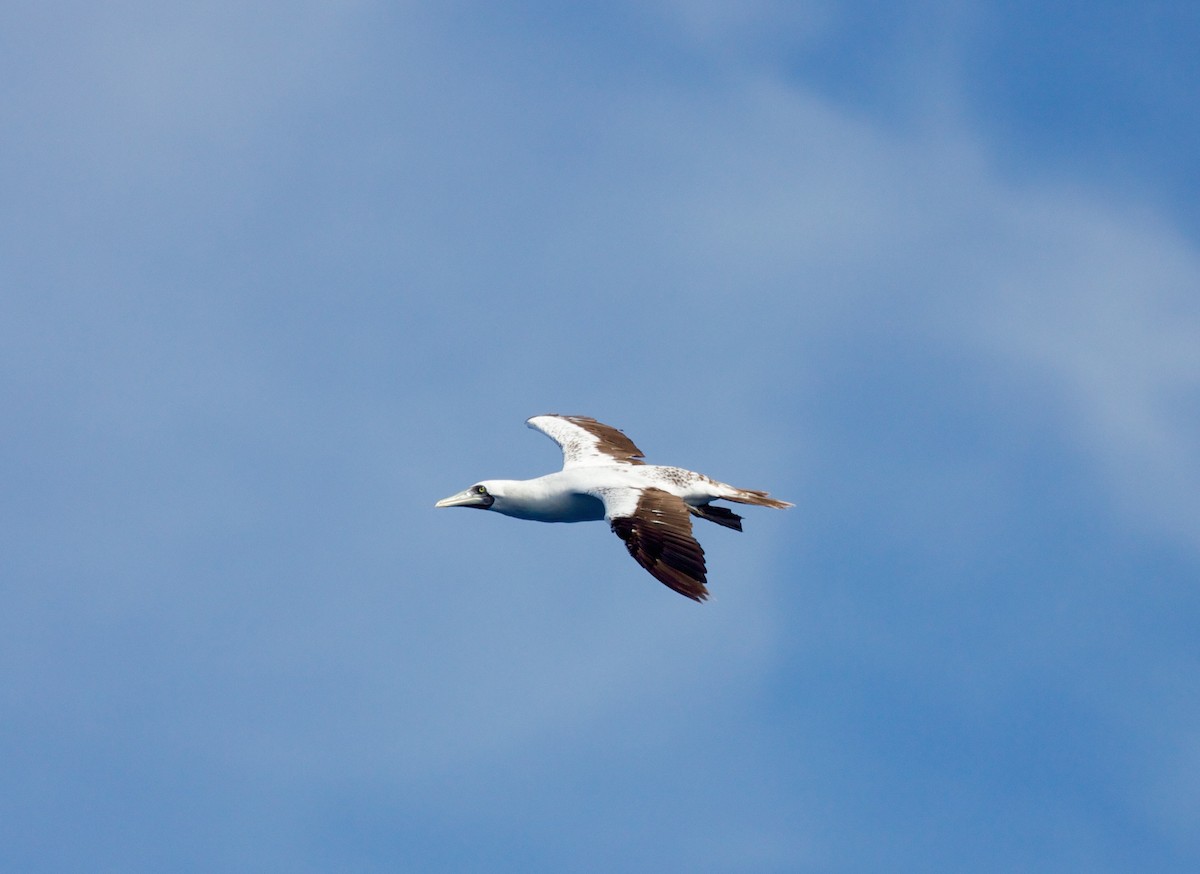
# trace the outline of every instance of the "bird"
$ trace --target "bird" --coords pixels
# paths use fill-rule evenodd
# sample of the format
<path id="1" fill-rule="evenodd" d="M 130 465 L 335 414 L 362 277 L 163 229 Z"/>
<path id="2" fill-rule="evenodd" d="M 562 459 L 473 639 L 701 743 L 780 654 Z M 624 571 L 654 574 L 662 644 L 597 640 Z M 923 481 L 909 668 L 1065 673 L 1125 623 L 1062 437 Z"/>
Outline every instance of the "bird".
<path id="1" fill-rule="evenodd" d="M 714 506 L 715 500 L 782 509 L 795 505 L 770 497 L 766 491 L 738 488 L 684 468 L 644 464 L 644 454 L 622 431 L 587 416 L 550 414 L 530 417 L 525 424 L 549 437 L 562 449 L 562 470 L 528 480 L 486 479 L 435 503 L 435 508 L 464 507 L 491 511 L 519 519 L 547 522 L 607 521 L 633 558 L 654 577 L 681 595 L 701 603 L 708 598 L 705 553 L 692 534 L 691 515 L 740 532 L 743 518 L 724 506 Z"/>

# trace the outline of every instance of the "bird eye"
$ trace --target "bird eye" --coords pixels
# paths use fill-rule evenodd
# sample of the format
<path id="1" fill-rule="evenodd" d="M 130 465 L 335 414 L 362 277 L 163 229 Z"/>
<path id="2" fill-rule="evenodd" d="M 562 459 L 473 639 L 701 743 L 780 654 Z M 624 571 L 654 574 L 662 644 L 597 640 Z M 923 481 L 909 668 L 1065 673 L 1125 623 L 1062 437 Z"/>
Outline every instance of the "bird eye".
<path id="1" fill-rule="evenodd" d="M 474 492 L 480 495 L 487 495 L 487 489 L 482 485 L 478 485 L 474 488 Z"/>

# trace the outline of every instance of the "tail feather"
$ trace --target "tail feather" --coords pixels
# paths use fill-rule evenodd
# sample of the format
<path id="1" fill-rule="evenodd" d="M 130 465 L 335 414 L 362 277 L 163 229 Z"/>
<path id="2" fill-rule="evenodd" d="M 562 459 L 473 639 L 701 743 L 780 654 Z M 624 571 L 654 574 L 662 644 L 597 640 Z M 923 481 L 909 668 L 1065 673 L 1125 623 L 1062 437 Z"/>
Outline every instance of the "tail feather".
<path id="1" fill-rule="evenodd" d="M 729 492 L 722 494 L 720 498 L 739 503 L 781 509 L 795 506 L 791 503 L 773 498 L 772 499 L 766 491 L 735 488 L 731 487 Z"/>
<path id="2" fill-rule="evenodd" d="M 696 516 L 737 531 L 742 531 L 742 517 L 734 513 L 727 508 L 708 504 L 704 504 L 697 506 L 688 506 L 689 511 Z"/>

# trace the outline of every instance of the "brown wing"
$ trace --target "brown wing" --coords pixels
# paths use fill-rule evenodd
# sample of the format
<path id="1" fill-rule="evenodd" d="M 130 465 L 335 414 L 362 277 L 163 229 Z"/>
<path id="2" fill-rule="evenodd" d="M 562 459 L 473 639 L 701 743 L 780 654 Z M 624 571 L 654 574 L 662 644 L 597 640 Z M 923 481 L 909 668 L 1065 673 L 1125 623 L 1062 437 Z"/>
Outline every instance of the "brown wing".
<path id="1" fill-rule="evenodd" d="M 623 432 L 589 417 L 548 414 L 527 419 L 527 425 L 544 433 L 561 446 L 565 468 L 583 466 L 610 465 L 615 463 L 642 464 L 643 453 Z"/>
<path id="2" fill-rule="evenodd" d="M 691 521 L 685 503 L 679 498 L 659 489 L 650 488 L 642 491 L 631 514 L 609 515 L 611 528 L 624 542 L 629 552 L 638 563 L 669 588 L 693 600 L 702 601 L 708 597 L 704 551 L 692 535 Z"/>

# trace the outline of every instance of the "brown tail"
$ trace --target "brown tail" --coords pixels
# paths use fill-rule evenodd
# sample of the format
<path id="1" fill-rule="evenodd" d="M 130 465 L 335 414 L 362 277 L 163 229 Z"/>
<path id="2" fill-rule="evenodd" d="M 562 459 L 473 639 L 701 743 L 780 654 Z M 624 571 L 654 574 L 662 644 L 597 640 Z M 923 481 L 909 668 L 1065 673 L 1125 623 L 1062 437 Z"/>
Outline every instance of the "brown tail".
<path id="1" fill-rule="evenodd" d="M 792 503 L 772 498 L 765 491 L 734 488 L 729 493 L 721 495 L 723 499 L 740 503 L 781 509 L 794 506 Z"/>

